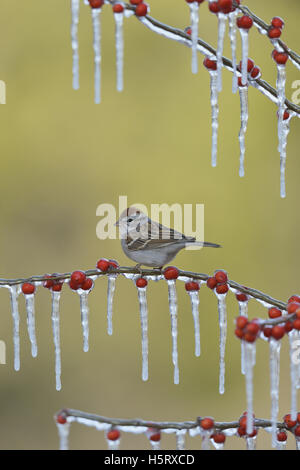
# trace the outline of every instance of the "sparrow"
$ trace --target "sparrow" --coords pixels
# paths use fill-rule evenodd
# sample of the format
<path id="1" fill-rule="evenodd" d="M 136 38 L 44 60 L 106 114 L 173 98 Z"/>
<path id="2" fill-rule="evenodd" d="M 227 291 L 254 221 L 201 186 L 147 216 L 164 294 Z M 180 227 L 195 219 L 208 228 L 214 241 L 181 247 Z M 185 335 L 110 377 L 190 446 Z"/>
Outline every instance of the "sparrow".
<path id="1" fill-rule="evenodd" d="M 160 269 L 174 259 L 179 251 L 190 245 L 219 248 L 220 245 L 208 242 L 199 242 L 193 237 L 186 236 L 179 232 L 153 221 L 144 213 L 132 206 L 123 211 L 115 225 L 119 227 L 122 248 L 126 256 L 137 263 L 138 268 L 142 265 Z"/>

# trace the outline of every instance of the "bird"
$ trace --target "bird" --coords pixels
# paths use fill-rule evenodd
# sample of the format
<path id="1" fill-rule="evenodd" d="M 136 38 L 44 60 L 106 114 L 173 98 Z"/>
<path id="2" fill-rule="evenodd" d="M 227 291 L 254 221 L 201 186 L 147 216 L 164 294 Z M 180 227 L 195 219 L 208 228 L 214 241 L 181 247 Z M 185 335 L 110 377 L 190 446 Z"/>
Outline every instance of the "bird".
<path id="1" fill-rule="evenodd" d="M 122 248 L 126 256 L 137 263 L 136 268 L 143 266 L 162 269 L 168 263 L 175 258 L 179 251 L 190 245 L 197 246 L 219 248 L 219 244 L 207 242 L 199 242 L 193 237 L 187 236 L 150 219 L 147 215 L 132 205 L 122 212 L 115 225 L 119 227 Z"/>

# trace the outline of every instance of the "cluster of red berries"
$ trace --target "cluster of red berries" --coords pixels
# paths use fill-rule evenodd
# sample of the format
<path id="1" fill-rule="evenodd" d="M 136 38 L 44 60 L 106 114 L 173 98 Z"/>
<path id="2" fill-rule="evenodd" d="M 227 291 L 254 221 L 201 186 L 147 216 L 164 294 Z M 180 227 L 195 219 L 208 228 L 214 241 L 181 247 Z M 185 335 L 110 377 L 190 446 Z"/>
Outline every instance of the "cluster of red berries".
<path id="1" fill-rule="evenodd" d="M 236 320 L 236 326 L 235 335 L 240 339 L 242 339 L 247 342 L 251 343 L 255 342 L 257 338 L 260 331 L 260 327 L 256 320 L 250 321 L 248 321 L 248 318 L 244 316 L 239 316 Z"/>
<path id="2" fill-rule="evenodd" d="M 87 277 L 85 273 L 82 271 L 74 271 L 71 275 L 70 282 L 69 280 L 69 285 L 72 290 L 76 290 L 81 289 L 87 291 L 89 291 L 93 286 L 93 281 L 92 279 Z"/>
<path id="3" fill-rule="evenodd" d="M 247 69 L 248 74 L 250 74 L 250 78 L 252 79 L 256 79 L 260 77 L 261 75 L 261 71 L 259 67 L 255 65 L 254 61 L 253 60 L 249 58 L 248 60 Z M 247 86 L 247 84 L 243 84 L 242 81 L 242 80 L 240 76 L 238 79 L 238 86 L 240 87 Z M 242 70 L 242 62 L 241 60 L 237 68 L 241 72 Z"/>
<path id="4" fill-rule="evenodd" d="M 46 279 L 48 278 L 54 277 L 57 276 L 57 273 L 53 273 L 52 275 L 47 274 L 46 276 L 45 274 L 46 281 L 44 281 L 43 286 L 46 288 L 50 289 L 55 292 L 59 292 L 61 291 L 63 286 L 63 281 L 61 280 L 53 279 Z"/>
<path id="5" fill-rule="evenodd" d="M 296 420 L 292 420 L 291 418 L 291 414 L 286 414 L 283 419 L 284 421 L 285 426 L 291 431 L 293 432 L 296 437 L 300 437 L 300 413 L 297 413 L 297 417 Z"/>
<path id="6" fill-rule="evenodd" d="M 118 268 L 119 266 L 118 262 L 116 260 L 110 259 L 102 258 L 97 262 L 96 267 L 97 269 L 103 272 L 107 272 L 109 269 L 110 268 Z"/>
<path id="7" fill-rule="evenodd" d="M 274 39 L 278 38 L 281 36 L 283 27 L 284 27 L 284 21 L 279 17 L 274 17 L 271 22 L 271 24 L 268 30 L 268 34 L 269 38 Z"/>
<path id="8" fill-rule="evenodd" d="M 233 4 L 233 0 L 219 0 L 217 1 L 209 2 L 209 3 L 208 7 L 211 12 L 216 14 L 221 13 L 227 14 L 232 12 L 236 10 L 236 8 Z M 240 4 L 240 0 L 235 0 L 238 5 Z"/>
<path id="9" fill-rule="evenodd" d="M 258 432 L 256 428 L 254 426 L 252 433 L 248 434 L 247 433 L 247 421 L 248 413 L 246 412 L 244 412 L 240 418 L 239 421 L 239 426 L 237 430 L 237 432 L 240 437 L 254 437 L 256 436 Z M 255 416 L 253 413 L 253 418 L 254 420 Z"/>
<path id="10" fill-rule="evenodd" d="M 213 277 L 209 277 L 207 280 L 207 286 L 218 294 L 225 294 L 228 292 L 229 288 L 227 283 L 228 279 L 227 273 L 223 270 L 219 270 L 215 272 Z"/>
<path id="11" fill-rule="evenodd" d="M 141 0 L 130 0 L 130 3 L 135 6 L 136 6 L 135 11 L 135 15 L 139 17 L 142 17 L 147 15 L 148 9 L 148 5 Z"/>
<path id="12" fill-rule="evenodd" d="M 141 17 L 146 16 L 147 12 L 148 12 L 148 8 L 147 4 L 142 1 L 144 0 L 130 0 L 130 3 L 136 7 L 135 12 L 136 16 Z M 104 4 L 104 0 L 89 0 L 89 3 L 92 9 L 101 9 Z M 119 3 L 113 3 L 112 8 L 114 13 L 123 13 L 124 9 L 124 8 L 123 4 Z"/>

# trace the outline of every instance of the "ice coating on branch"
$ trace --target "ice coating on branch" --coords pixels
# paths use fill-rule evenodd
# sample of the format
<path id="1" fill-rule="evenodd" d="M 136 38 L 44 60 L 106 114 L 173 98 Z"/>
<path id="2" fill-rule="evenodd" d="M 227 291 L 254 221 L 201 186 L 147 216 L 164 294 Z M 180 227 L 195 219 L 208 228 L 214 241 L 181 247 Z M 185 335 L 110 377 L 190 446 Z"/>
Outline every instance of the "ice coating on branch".
<path id="1" fill-rule="evenodd" d="M 172 359 L 174 367 L 174 384 L 179 384 L 179 370 L 178 361 L 177 338 L 178 333 L 177 328 L 177 306 L 176 281 L 174 280 L 168 280 L 168 292 L 169 306 L 171 321 L 172 346 Z"/>
<path id="2" fill-rule="evenodd" d="M 177 430 L 176 433 L 176 450 L 185 450 L 185 446 L 186 430 Z"/>
<path id="3" fill-rule="evenodd" d="M 71 0 L 71 41 L 73 56 L 73 64 L 72 68 L 73 80 L 73 89 L 79 89 L 79 68 L 78 35 L 79 14 L 80 6 L 80 0 Z"/>
<path id="4" fill-rule="evenodd" d="M 80 303 L 81 321 L 83 336 L 83 351 L 86 352 L 89 350 L 89 314 L 88 299 L 89 291 L 86 291 L 82 289 L 78 289 L 77 292 L 80 298 Z"/>
<path id="5" fill-rule="evenodd" d="M 229 21 L 229 35 L 231 47 L 232 59 L 233 73 L 232 88 L 232 92 L 235 93 L 237 92 L 238 86 L 237 65 L 236 58 L 237 40 L 236 35 L 237 37 L 237 32 L 236 19 L 238 15 L 238 11 L 236 10 L 233 12 L 229 13 L 228 17 Z"/>
<path id="6" fill-rule="evenodd" d="M 117 83 L 117 91 L 122 92 L 124 87 L 123 82 L 124 56 L 124 36 L 123 32 L 124 12 L 120 13 L 114 13 L 115 25 L 115 34 L 116 56 L 116 61 Z"/>
<path id="7" fill-rule="evenodd" d="M 272 433 L 272 447 L 276 447 L 277 433 L 277 420 L 279 408 L 279 382 L 280 362 L 280 358 L 281 342 L 274 339 L 275 338 L 270 338 L 269 346 L 270 348 L 270 384 L 271 406 L 271 411 Z"/>
<path id="8" fill-rule="evenodd" d="M 227 323 L 226 300 L 226 294 L 219 294 L 215 291 L 218 301 L 218 310 L 219 322 L 220 334 L 219 345 L 220 353 L 219 376 L 219 393 L 224 395 L 225 389 L 225 354 L 227 331 Z"/>
<path id="9" fill-rule="evenodd" d="M 113 330 L 112 320 L 113 312 L 113 299 L 115 290 L 116 276 L 116 275 L 111 274 L 107 276 L 108 280 L 107 297 L 107 333 L 112 336 Z"/>
<path id="10" fill-rule="evenodd" d="M 195 345 L 195 357 L 199 357 L 201 353 L 200 335 L 200 331 L 199 310 L 199 296 L 198 291 L 192 291 L 188 292 L 189 295 L 191 300 L 192 312 L 194 323 Z"/>
<path id="11" fill-rule="evenodd" d="M 242 76 L 242 84 L 247 86 L 248 82 L 248 67 L 249 47 L 249 31 L 245 29 L 241 28 L 239 28 L 240 34 L 241 34 L 242 46 L 242 66 L 241 70 Z"/>
<path id="12" fill-rule="evenodd" d="M 249 113 L 248 108 L 248 86 L 243 87 L 239 87 L 240 100 L 241 120 L 241 125 L 239 135 L 240 153 L 240 157 L 239 176 L 244 178 L 245 172 L 244 168 L 245 150 L 246 150 L 245 143 L 245 137 L 247 129 Z"/>
<path id="13" fill-rule="evenodd" d="M 248 437 L 248 435 L 246 438 L 247 450 L 256 450 L 256 436 L 252 437 Z"/>
<path id="14" fill-rule="evenodd" d="M 293 355 L 294 354 L 296 341 L 298 340 L 298 330 L 293 330 L 288 333 L 289 339 L 289 344 L 290 366 L 290 375 L 291 397 L 291 410 L 290 412 L 291 416 L 291 420 L 297 420 L 297 384 L 298 374 L 297 365 L 294 360 Z"/>
<path id="15" fill-rule="evenodd" d="M 191 29 L 192 51 L 192 73 L 197 75 L 198 71 L 198 61 L 197 48 L 198 38 L 199 16 L 199 5 L 196 1 L 194 2 L 189 4 L 190 10 L 190 19 Z"/>
<path id="16" fill-rule="evenodd" d="M 247 434 L 252 434 L 253 430 L 253 368 L 255 364 L 256 347 L 256 343 L 254 341 L 253 343 L 245 342 L 245 374 L 246 386 L 247 408 L 247 429 L 246 427 Z"/>
<path id="17" fill-rule="evenodd" d="M 289 126 L 284 120 L 285 103 L 286 95 L 285 97 L 286 75 L 286 69 L 285 65 L 277 64 L 277 80 L 276 84 L 278 97 L 278 150 L 280 154 L 280 194 L 282 198 L 286 197 L 285 177 L 286 157 L 287 136 L 289 131 Z"/>
<path id="18" fill-rule="evenodd" d="M 115 440 L 111 440 L 106 438 L 107 443 L 109 451 L 110 450 L 119 450 L 120 446 L 120 439 Z"/>
<path id="19" fill-rule="evenodd" d="M 13 322 L 13 333 L 14 355 L 14 369 L 18 372 L 20 369 L 20 331 L 19 333 L 20 327 L 20 321 L 18 303 L 18 297 L 21 291 L 20 285 L 13 285 L 9 287 L 10 293 L 11 311 Z"/>
<path id="20" fill-rule="evenodd" d="M 51 291 L 52 299 L 52 307 L 51 316 L 52 324 L 53 338 L 55 350 L 55 364 L 56 386 L 56 390 L 61 390 L 61 359 L 60 336 L 60 323 L 59 308 L 61 292 Z"/>
<path id="21" fill-rule="evenodd" d="M 223 57 L 223 53 L 224 43 L 225 33 L 226 29 L 227 15 L 223 13 L 218 13 L 218 39 L 216 55 L 217 61 L 217 67 L 218 75 L 217 84 L 218 92 L 222 92 L 222 79 Z"/>
<path id="22" fill-rule="evenodd" d="M 69 450 L 69 437 L 70 427 L 70 423 L 66 422 L 65 424 L 56 423 L 59 437 L 59 449 L 62 450 Z"/>
<path id="23" fill-rule="evenodd" d="M 217 157 L 218 137 L 218 133 L 219 123 L 218 118 L 219 114 L 218 95 L 218 71 L 209 70 L 210 76 L 210 99 L 211 103 L 212 121 L 212 140 L 211 161 L 212 167 L 216 167 L 217 163 Z"/>
<path id="24" fill-rule="evenodd" d="M 146 287 L 144 288 L 138 288 L 138 294 L 140 313 L 141 328 L 142 338 L 142 380 L 147 382 L 148 378 L 148 310 L 147 306 Z"/>
<path id="25" fill-rule="evenodd" d="M 92 7 L 91 12 L 92 16 L 93 32 L 93 38 L 94 60 L 94 94 L 95 92 L 94 100 L 97 105 L 101 102 L 101 8 L 96 9 Z"/>
<path id="26" fill-rule="evenodd" d="M 34 306 L 35 298 L 35 294 L 26 294 L 25 297 L 27 316 L 27 324 L 28 334 L 31 344 L 31 353 L 33 357 L 37 357 L 37 345 L 35 327 L 35 304 Z"/>

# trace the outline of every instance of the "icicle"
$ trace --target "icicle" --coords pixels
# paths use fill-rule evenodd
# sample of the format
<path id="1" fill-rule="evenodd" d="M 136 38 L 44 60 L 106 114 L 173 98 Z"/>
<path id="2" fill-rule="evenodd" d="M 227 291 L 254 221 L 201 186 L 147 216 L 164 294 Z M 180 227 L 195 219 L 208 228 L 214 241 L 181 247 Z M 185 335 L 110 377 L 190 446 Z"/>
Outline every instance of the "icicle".
<path id="1" fill-rule="evenodd" d="M 174 366 L 174 384 L 179 384 L 179 369 L 178 362 L 177 339 L 177 300 L 175 280 L 167 280 L 168 285 L 169 307 L 171 319 L 172 346 L 172 358 Z"/>
<path id="2" fill-rule="evenodd" d="M 228 17 L 229 19 L 229 36 L 231 45 L 232 59 L 233 72 L 232 91 L 234 93 L 236 93 L 238 89 L 238 81 L 237 70 L 236 53 L 237 45 L 236 34 L 237 30 L 236 23 L 236 19 L 238 15 L 238 11 L 236 10 L 233 12 L 229 13 Z"/>
<path id="3" fill-rule="evenodd" d="M 219 393 L 224 395 L 225 389 L 225 350 L 226 346 L 227 326 L 226 298 L 226 294 L 219 294 L 215 291 L 218 301 L 219 326 L 220 330 L 220 336 L 219 345 L 220 351 L 219 386 Z"/>
<path id="4" fill-rule="evenodd" d="M 197 52 L 198 36 L 199 14 L 199 6 L 198 2 L 194 1 L 194 2 L 189 4 L 190 10 L 191 35 L 192 45 L 192 73 L 197 75 L 198 71 L 198 57 Z"/>
<path id="5" fill-rule="evenodd" d="M 33 357 L 37 357 L 37 346 L 35 328 L 35 321 L 34 294 L 26 294 L 25 297 L 27 316 L 27 323 L 28 333 L 31 344 L 31 353 Z"/>
<path id="6" fill-rule="evenodd" d="M 296 450 L 298 450 L 299 452 L 300 448 L 300 441 L 299 437 L 296 437 Z"/>
<path id="7" fill-rule="evenodd" d="M 79 89 L 79 69 L 78 36 L 79 13 L 80 5 L 80 0 L 71 0 L 71 40 L 73 55 L 73 65 L 72 69 L 73 77 L 73 89 Z"/>
<path id="8" fill-rule="evenodd" d="M 253 369 L 255 361 L 256 347 L 256 342 L 251 343 L 247 342 L 245 344 L 245 373 L 246 385 L 247 407 L 247 434 L 252 434 L 253 430 Z"/>
<path id="9" fill-rule="evenodd" d="M 288 440 L 282 441 L 276 440 L 275 445 L 276 450 L 284 450 L 286 449 L 287 441 Z"/>
<path id="10" fill-rule="evenodd" d="M 245 173 L 244 169 L 245 149 L 246 151 L 245 144 L 245 136 L 247 129 L 249 113 L 248 112 L 248 86 L 239 86 L 240 101 L 241 117 L 241 125 L 239 134 L 240 154 L 240 159 L 239 176 L 244 178 Z"/>
<path id="11" fill-rule="evenodd" d="M 213 440 L 215 439 L 211 439 L 211 442 L 215 449 L 218 450 L 224 450 L 224 443 L 217 443 Z"/>
<path id="12" fill-rule="evenodd" d="M 210 76 L 210 95 L 212 115 L 212 150 L 211 161 L 212 167 L 216 167 L 217 163 L 217 156 L 218 134 L 219 123 L 218 118 L 219 114 L 218 95 L 218 71 L 209 70 Z"/>
<path id="13" fill-rule="evenodd" d="M 246 437 L 247 450 L 256 450 L 256 436 L 254 437 Z"/>
<path id="14" fill-rule="evenodd" d="M 117 81 L 117 91 L 123 91 L 123 78 L 124 56 L 124 45 L 123 30 L 124 12 L 114 13 L 115 23 L 115 33 L 116 55 L 116 59 Z"/>
<path id="15" fill-rule="evenodd" d="M 70 423 L 66 422 L 65 424 L 56 423 L 57 425 L 58 432 L 59 436 L 60 447 L 58 448 L 61 450 L 69 450 L 69 437 L 70 427 Z"/>
<path id="16" fill-rule="evenodd" d="M 223 58 L 223 54 L 224 42 L 226 27 L 226 23 L 228 15 L 227 15 L 223 13 L 218 13 L 218 38 L 217 51 L 216 53 L 217 63 L 218 79 L 217 84 L 218 92 L 222 92 L 222 78 Z"/>
<path id="17" fill-rule="evenodd" d="M 154 441 L 150 439 L 149 440 L 149 441 L 151 445 L 151 449 L 154 450 L 160 450 L 161 448 L 161 444 L 160 440 L 156 441 Z"/>
<path id="18" fill-rule="evenodd" d="M 188 293 L 190 297 L 191 300 L 192 312 L 194 322 L 195 344 L 195 357 L 199 357 L 201 353 L 200 335 L 200 331 L 199 310 L 199 296 L 198 291 L 189 291 Z"/>
<path id="19" fill-rule="evenodd" d="M 287 137 L 289 130 L 289 126 L 285 123 L 284 119 L 285 103 L 286 95 L 285 97 L 286 75 L 286 69 L 284 65 L 277 64 L 277 80 L 278 106 L 278 142 L 279 140 L 278 150 L 280 154 L 280 193 L 282 198 L 286 198 L 285 177 L 286 157 L 286 153 Z"/>
<path id="20" fill-rule="evenodd" d="M 211 430 L 207 431 L 202 430 L 201 433 L 202 439 L 201 446 L 201 450 L 210 450 L 210 444 Z"/>
<path id="21" fill-rule="evenodd" d="M 249 30 L 243 28 L 239 28 L 241 36 L 242 44 L 242 71 L 241 69 L 242 75 L 242 84 L 244 85 L 248 85 L 248 67 L 249 47 Z"/>
<path id="22" fill-rule="evenodd" d="M 297 419 L 297 377 L 298 373 L 297 369 L 297 365 L 294 360 L 293 356 L 294 352 L 294 345 L 296 344 L 298 336 L 298 330 L 293 330 L 288 334 L 289 338 L 289 345 L 290 363 L 291 395 L 291 409 L 290 413 L 291 415 L 291 420 L 296 421 Z"/>
<path id="23" fill-rule="evenodd" d="M 89 291 L 78 289 L 77 292 L 80 298 L 80 303 L 81 321 L 83 336 L 83 351 L 86 352 L 89 350 L 89 314 L 88 299 Z"/>
<path id="24" fill-rule="evenodd" d="M 53 337 L 55 349 L 55 363 L 56 385 L 56 390 L 61 390 L 61 360 L 60 337 L 60 330 L 59 307 L 61 292 L 57 291 L 51 291 L 52 299 L 52 310 L 51 315 L 52 323 Z"/>
<path id="25" fill-rule="evenodd" d="M 13 322 L 13 332 L 14 354 L 14 369 L 19 372 L 20 369 L 20 336 L 19 329 L 20 321 L 18 305 L 18 297 L 21 290 L 19 285 L 13 285 L 9 287 L 10 291 L 11 310 Z"/>
<path id="26" fill-rule="evenodd" d="M 96 104 L 99 104 L 101 101 L 101 8 L 92 8 L 91 11 L 92 15 L 93 31 L 93 37 L 94 59 L 94 77 L 95 97 L 94 99 Z"/>
<path id="27" fill-rule="evenodd" d="M 147 382 L 148 378 L 148 313 L 147 304 L 146 291 L 146 287 L 142 288 L 138 288 L 138 295 L 140 310 L 140 316 L 142 336 L 142 380 Z"/>
<path id="28" fill-rule="evenodd" d="M 109 451 L 110 450 L 119 450 L 120 446 L 120 439 L 114 440 L 106 439 Z"/>
<path id="29" fill-rule="evenodd" d="M 185 450 L 185 444 L 186 430 L 177 430 L 176 433 L 176 450 Z"/>
<path id="30" fill-rule="evenodd" d="M 116 276 L 111 274 L 109 276 L 108 274 L 108 279 L 107 300 L 107 333 L 112 336 L 113 330 L 112 320 L 113 312 L 113 299 L 115 290 Z"/>
<path id="31" fill-rule="evenodd" d="M 279 408 L 279 382 L 280 360 L 280 356 L 281 342 L 273 338 L 270 338 L 269 347 L 270 345 L 270 383 L 271 405 L 271 411 L 272 433 L 272 446 L 275 447 L 277 438 L 277 419 Z"/>

